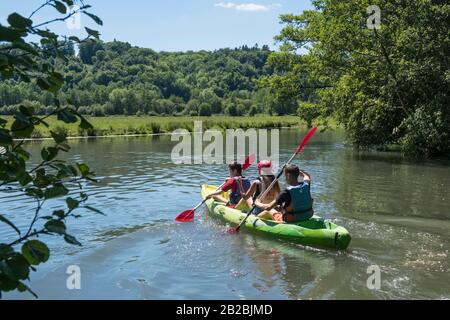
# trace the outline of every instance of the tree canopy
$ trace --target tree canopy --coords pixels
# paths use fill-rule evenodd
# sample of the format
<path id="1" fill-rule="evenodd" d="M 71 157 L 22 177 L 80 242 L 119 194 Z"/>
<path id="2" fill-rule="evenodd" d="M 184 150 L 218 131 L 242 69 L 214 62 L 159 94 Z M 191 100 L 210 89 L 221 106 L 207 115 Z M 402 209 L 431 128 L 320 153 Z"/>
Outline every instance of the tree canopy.
<path id="1" fill-rule="evenodd" d="M 195 115 L 228 114 L 233 116 L 246 114 L 254 105 L 254 112 L 265 113 L 273 112 L 278 114 L 295 113 L 295 110 L 285 110 L 270 103 L 270 96 L 261 99 L 261 95 L 270 95 L 266 90 L 256 94 L 255 80 L 272 73 L 272 68 L 266 64 L 268 56 L 271 52 L 267 46 L 242 47 L 234 49 L 222 49 L 212 52 L 205 51 L 195 52 L 156 52 L 150 49 L 134 47 L 128 43 L 119 41 L 107 42 L 91 39 L 80 44 L 76 55 L 74 48 L 65 44 L 65 52 L 70 56 L 66 62 L 57 64 L 58 69 L 63 75 L 66 81 L 59 95 L 60 100 L 69 99 L 80 113 L 98 116 L 109 115 L 171 115 L 176 114 Z M 21 82 L 15 79 L 0 82 L 0 113 L 12 114 L 20 103 L 26 102 L 33 105 L 39 113 L 45 114 L 53 108 L 53 101 L 49 94 L 42 94 L 35 85 Z"/>
<path id="2" fill-rule="evenodd" d="M 405 153 L 420 156 L 450 155 L 450 112 L 449 93 L 450 73 L 449 69 L 450 41 L 448 30 L 450 7 L 449 2 L 428 0 L 409 0 L 403 1 L 381 0 L 376 1 L 360 0 L 345 1 L 335 0 L 313 0 L 314 10 L 307 10 L 298 15 L 287 14 L 280 17 L 284 27 L 277 37 L 281 44 L 280 51 L 272 54 L 268 59 L 269 65 L 275 69 L 273 75 L 260 79 L 260 86 L 265 87 L 276 93 L 277 97 L 286 101 L 303 101 L 308 103 L 300 103 L 299 113 L 314 118 L 326 118 L 332 115 L 344 125 L 350 141 L 356 146 L 385 148 L 390 145 L 400 145 Z M 380 10 L 380 22 L 378 26 L 373 25 L 374 3 Z M 308 53 L 299 55 L 302 50 Z"/>

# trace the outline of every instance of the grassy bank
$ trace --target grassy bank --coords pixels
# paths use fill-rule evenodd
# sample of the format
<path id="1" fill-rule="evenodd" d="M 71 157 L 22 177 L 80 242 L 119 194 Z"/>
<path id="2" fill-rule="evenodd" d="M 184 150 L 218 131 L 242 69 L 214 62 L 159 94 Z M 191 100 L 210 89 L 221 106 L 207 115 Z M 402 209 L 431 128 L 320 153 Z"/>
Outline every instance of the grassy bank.
<path id="1" fill-rule="evenodd" d="M 50 130 L 57 131 L 64 131 L 69 137 L 80 136 L 97 136 L 120 135 L 147 134 L 169 133 L 176 129 L 182 128 L 193 132 L 194 125 L 194 121 L 202 121 L 203 130 L 212 128 L 220 130 L 230 129 L 267 128 L 297 127 L 305 124 L 300 118 L 295 116 L 271 116 L 237 117 L 217 116 L 209 117 L 161 117 L 111 116 L 109 117 L 90 117 L 86 118 L 93 124 L 94 129 L 90 130 L 80 130 L 77 124 L 65 124 L 54 117 L 46 120 L 50 126 L 49 129 L 42 125 L 38 126 L 33 138 L 40 138 L 50 137 Z M 7 120 L 13 120 L 10 116 Z"/>

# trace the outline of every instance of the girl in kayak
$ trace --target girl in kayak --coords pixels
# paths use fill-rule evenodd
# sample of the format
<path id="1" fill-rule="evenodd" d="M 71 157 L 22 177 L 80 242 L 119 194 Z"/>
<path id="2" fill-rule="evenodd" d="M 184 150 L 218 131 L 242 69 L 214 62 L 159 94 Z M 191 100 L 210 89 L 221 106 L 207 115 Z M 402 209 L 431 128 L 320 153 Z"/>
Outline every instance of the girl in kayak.
<path id="1" fill-rule="evenodd" d="M 242 197 L 247 191 L 250 187 L 251 183 L 249 178 L 242 176 L 242 164 L 235 162 L 230 164 L 229 165 L 229 172 L 230 176 L 219 190 L 210 194 L 206 197 L 207 199 L 212 198 L 218 202 L 226 203 L 230 207 L 234 207 L 238 204 Z M 226 192 L 230 190 L 230 200 L 229 200 L 220 195 L 222 192 Z"/>
<path id="2" fill-rule="evenodd" d="M 257 165 L 259 177 L 253 181 L 249 189 L 236 207 L 240 208 L 242 204 L 246 203 L 251 208 L 255 203 L 256 198 L 266 190 L 273 181 L 275 177 L 272 171 L 272 165 L 271 161 L 266 160 L 262 160 Z M 265 195 L 263 199 L 260 199 L 262 203 L 270 203 L 277 198 L 280 193 L 280 187 L 277 181 L 271 190 Z M 257 215 L 265 211 L 258 206 L 254 209 L 253 214 Z"/>
<path id="3" fill-rule="evenodd" d="M 287 165 L 284 171 L 288 187 L 283 192 L 279 194 L 277 198 L 270 203 L 265 203 L 257 199 L 255 203 L 258 207 L 265 210 L 257 216 L 266 219 L 271 219 L 279 223 L 286 222 L 294 222 L 307 220 L 313 216 L 314 212 L 312 207 L 313 205 L 313 200 L 310 192 L 311 178 L 309 174 L 301 170 L 295 165 Z M 277 206 L 281 206 L 282 208 L 281 212 L 272 210 Z M 303 177 L 303 182 L 299 182 L 298 178 L 301 174 Z"/>

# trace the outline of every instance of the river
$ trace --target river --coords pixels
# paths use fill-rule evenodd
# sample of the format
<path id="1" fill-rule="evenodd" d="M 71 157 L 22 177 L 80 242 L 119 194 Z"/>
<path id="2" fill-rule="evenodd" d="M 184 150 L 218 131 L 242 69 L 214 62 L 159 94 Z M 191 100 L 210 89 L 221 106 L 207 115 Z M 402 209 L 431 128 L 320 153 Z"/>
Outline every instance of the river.
<path id="1" fill-rule="evenodd" d="M 106 217 L 83 209 L 78 212 L 84 217 L 69 221 L 69 231 L 84 245 L 80 247 L 67 244 L 59 237 L 45 237 L 52 252 L 50 260 L 32 273 L 30 287 L 43 299 L 430 299 L 450 299 L 450 191 L 450 164 L 448 160 L 415 162 L 393 153 L 356 151 L 344 143 L 344 134 L 338 130 L 315 134 L 295 162 L 313 176 L 312 190 L 317 214 L 347 228 L 353 237 L 349 247 L 345 252 L 310 248 L 243 232 L 238 235 L 227 235 L 225 225 L 209 217 L 204 210 L 198 209 L 194 223 L 176 223 L 173 218 L 183 210 L 193 207 L 200 199 L 200 183 L 220 184 L 226 171 L 225 165 L 175 165 L 171 160 L 171 152 L 174 145 L 169 136 L 132 137 L 71 140 L 72 149 L 68 157 L 69 161 L 85 161 L 95 171 L 100 183 L 86 185 L 90 205 L 102 210 Z M 1 192 L 0 212 L 23 228 L 30 222 L 35 202 L 31 199 Z M 306 131 L 296 129 L 280 130 L 280 161 L 287 160 Z M 81 289 L 69 290 L 66 285 L 67 268 L 72 265 L 80 266 L 81 274 Z M 381 271 L 381 285 L 379 289 L 368 289 L 368 267 L 376 265 Z M 13 239 L 14 231 L 5 224 L 0 224 L 0 243 Z M 50 142 L 36 142 L 26 145 L 37 161 L 40 148 Z M 6 293 L 5 299 L 34 299 L 29 293 Z M 64 204 L 59 200 L 49 202 L 44 211 L 48 213 Z M 253 165 L 247 175 L 256 176 L 256 170 Z"/>

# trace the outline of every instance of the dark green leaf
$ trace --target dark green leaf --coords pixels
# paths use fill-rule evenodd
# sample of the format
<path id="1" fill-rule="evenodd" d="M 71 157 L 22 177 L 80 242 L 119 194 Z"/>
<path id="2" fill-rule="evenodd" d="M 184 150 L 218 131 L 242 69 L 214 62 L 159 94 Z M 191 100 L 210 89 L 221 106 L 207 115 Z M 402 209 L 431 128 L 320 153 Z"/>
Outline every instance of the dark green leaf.
<path id="1" fill-rule="evenodd" d="M 84 175 L 89 174 L 89 171 L 90 169 L 88 165 L 83 163 L 78 163 L 77 165 L 79 170 L 83 176 Z"/>
<path id="2" fill-rule="evenodd" d="M 59 99 L 55 98 L 54 97 L 53 102 L 56 107 L 60 107 L 60 103 Z"/>
<path id="3" fill-rule="evenodd" d="M 19 40 L 27 35 L 27 32 L 22 29 L 16 29 L 9 27 L 5 27 L 0 25 L 0 41 L 6 41 L 10 42 L 14 41 Z"/>
<path id="4" fill-rule="evenodd" d="M 7 224 L 17 232 L 19 236 L 21 234 L 19 229 L 9 220 L 7 218 L 0 214 L 0 221 L 5 223 Z"/>
<path id="5" fill-rule="evenodd" d="M 13 27 L 20 29 L 24 29 L 31 26 L 32 24 L 32 20 L 25 18 L 22 16 L 16 13 L 13 13 L 9 15 L 7 19 L 8 23 Z"/>
<path id="6" fill-rule="evenodd" d="M 30 265 L 23 255 L 19 253 L 14 253 L 6 259 L 0 262 L 0 274 L 3 272 L 7 277 L 13 280 L 22 280 L 28 278 L 29 274 L 29 269 Z"/>
<path id="7" fill-rule="evenodd" d="M 24 161 L 28 161 L 30 158 L 30 153 L 25 150 L 21 147 L 16 147 L 15 152 L 19 158 L 23 159 Z"/>
<path id="8" fill-rule="evenodd" d="M 58 148 L 53 147 L 49 147 L 47 148 L 43 148 L 41 151 L 41 156 L 44 161 L 50 161 L 54 159 L 58 154 Z"/>
<path id="9" fill-rule="evenodd" d="M 81 120 L 81 121 L 79 125 L 79 127 L 86 130 L 87 129 L 92 129 L 93 127 L 93 125 L 87 121 L 84 117 L 80 116 Z"/>
<path id="10" fill-rule="evenodd" d="M 23 244 L 21 251 L 23 255 L 28 261 L 31 265 L 37 265 L 48 260 L 50 253 L 50 252 L 46 244 L 38 240 L 30 240 Z"/>
<path id="11" fill-rule="evenodd" d="M 78 37 L 74 36 L 71 36 L 70 35 L 69 40 L 73 41 L 77 43 L 80 43 L 81 41 Z"/>
<path id="12" fill-rule="evenodd" d="M 34 197 L 42 198 L 43 197 L 43 193 L 41 189 L 39 188 L 27 188 L 26 191 L 26 195 Z"/>
<path id="13" fill-rule="evenodd" d="M 87 176 L 84 176 L 85 179 L 92 182 L 96 183 L 100 181 L 98 180 L 86 175 Z"/>
<path id="14" fill-rule="evenodd" d="M 62 143 L 62 142 L 66 141 L 66 134 L 63 132 L 55 133 L 57 132 L 51 131 L 50 132 L 50 133 L 54 141 L 58 144 Z"/>
<path id="15" fill-rule="evenodd" d="M 78 207 L 79 203 L 80 202 L 70 197 L 69 196 L 66 200 L 66 202 L 68 206 L 69 209 L 72 210 Z"/>
<path id="16" fill-rule="evenodd" d="M 73 1 L 71 0 L 61 0 L 69 6 L 72 6 L 73 5 Z"/>
<path id="17" fill-rule="evenodd" d="M 73 176 L 77 176 L 78 175 L 78 171 L 77 170 L 74 166 L 70 165 L 68 165 L 68 167 L 71 172 Z"/>
<path id="18" fill-rule="evenodd" d="M 17 289 L 19 292 L 23 292 L 26 291 L 26 288 L 25 284 L 24 284 L 21 282 L 20 281 L 17 287 Z"/>
<path id="19" fill-rule="evenodd" d="M 60 110 L 57 114 L 59 115 L 57 116 L 58 120 L 60 120 L 64 121 L 66 123 L 73 123 L 77 122 L 77 118 L 73 113 L 66 109 L 62 109 L 64 110 Z"/>
<path id="20" fill-rule="evenodd" d="M 87 15 L 91 18 L 99 25 L 103 25 L 103 21 L 97 16 L 88 12 L 84 11 L 82 12 Z"/>
<path id="21" fill-rule="evenodd" d="M 47 188 L 44 193 L 44 198 L 47 199 L 53 198 L 61 196 L 68 194 L 68 192 L 67 188 L 60 184 L 61 185 L 57 185 L 50 188 Z"/>
<path id="22" fill-rule="evenodd" d="M 23 50 L 34 55 L 37 55 L 38 53 L 38 52 L 34 47 L 27 43 L 20 41 L 14 41 L 13 40 L 12 45 L 14 48 Z"/>
<path id="23" fill-rule="evenodd" d="M 64 222 L 63 222 L 59 220 L 50 220 L 44 225 L 47 231 L 52 232 L 50 233 L 65 234 L 66 230 L 66 226 L 65 226 Z"/>
<path id="24" fill-rule="evenodd" d="M 14 252 L 14 251 L 12 247 L 8 245 L 0 243 L 0 258 L 6 257 L 7 256 Z"/>
<path id="25" fill-rule="evenodd" d="M 40 36 L 46 38 L 53 39 L 57 39 L 58 36 L 54 33 L 48 30 L 37 30 L 36 33 Z"/>
<path id="26" fill-rule="evenodd" d="M 62 142 L 64 143 L 59 143 L 58 148 L 63 151 L 68 152 L 70 150 L 70 146 L 66 143 Z"/>
<path id="27" fill-rule="evenodd" d="M 19 282 L 16 280 L 10 278 L 0 272 L 0 293 L 0 295 L 3 290 L 5 292 L 13 290 L 18 286 Z M 5 264 L 4 262 L 0 262 L 0 264 Z M 1 271 L 1 265 L 0 267 L 0 271 Z M 1 299 L 1 294 L 0 297 Z"/>
<path id="28" fill-rule="evenodd" d="M 36 299 L 38 298 L 37 294 L 31 290 L 28 286 L 21 282 L 19 282 L 17 288 L 17 289 L 19 292 L 23 292 L 27 291 L 33 295 Z M 30 269 L 34 269 L 34 268 L 30 266 Z"/>
<path id="29" fill-rule="evenodd" d="M 14 290 L 18 285 L 19 283 L 18 281 L 10 278 L 0 272 L 0 295 L 3 290 L 5 292 Z M 0 264 L 5 264 L 2 262 L 0 262 Z M 1 267 L 0 265 L 0 269 L 1 271 Z M 0 297 L 1 299 L 1 294 Z"/>
<path id="30" fill-rule="evenodd" d="M 12 143 L 13 141 L 13 139 L 9 133 L 9 130 L 4 129 L 0 129 L 0 145 L 8 145 Z"/>
<path id="31" fill-rule="evenodd" d="M 87 27 L 85 27 L 86 30 L 89 35 L 97 39 L 99 39 L 100 34 L 99 33 L 98 31 L 91 29 Z"/>
<path id="32" fill-rule="evenodd" d="M 65 216 L 65 212 L 62 210 L 55 210 L 54 212 L 53 210 L 53 215 L 57 216 L 58 218 L 63 219 Z"/>
<path id="33" fill-rule="evenodd" d="M 20 112 L 21 112 L 27 116 L 32 116 L 34 114 L 35 110 L 33 106 L 28 106 L 20 105 L 19 108 Z"/>
<path id="34" fill-rule="evenodd" d="M 61 2 L 59 1 L 54 1 L 54 6 L 60 13 L 65 14 L 66 14 L 67 10 L 66 6 Z"/>
<path id="35" fill-rule="evenodd" d="M 13 123 L 11 127 L 11 131 L 14 137 L 21 138 L 29 138 L 34 130 L 34 125 L 29 122 L 27 118 L 25 122 L 22 118 L 16 116 L 16 120 Z"/>
<path id="36" fill-rule="evenodd" d="M 55 72 L 51 72 L 49 76 L 48 76 L 46 80 L 50 85 L 49 91 L 54 92 L 58 91 L 62 86 L 64 82 L 64 80 L 63 76 L 59 73 Z"/>
<path id="37" fill-rule="evenodd" d="M 67 234 L 65 234 L 64 237 L 64 239 L 67 243 L 75 245 L 82 246 L 82 245 L 74 236 Z"/>
<path id="38" fill-rule="evenodd" d="M 57 72 L 51 72 L 50 77 L 51 80 L 58 83 L 62 83 L 64 82 L 64 78 L 63 75 Z"/>
<path id="39" fill-rule="evenodd" d="M 85 208 L 96 213 L 106 216 L 106 214 L 99 210 L 93 207 L 86 205 L 82 207 L 84 207 Z"/>
<path id="40" fill-rule="evenodd" d="M 25 170 L 20 170 L 17 174 L 16 176 L 20 184 L 23 186 L 27 185 L 27 184 L 33 180 L 32 176 Z"/>

